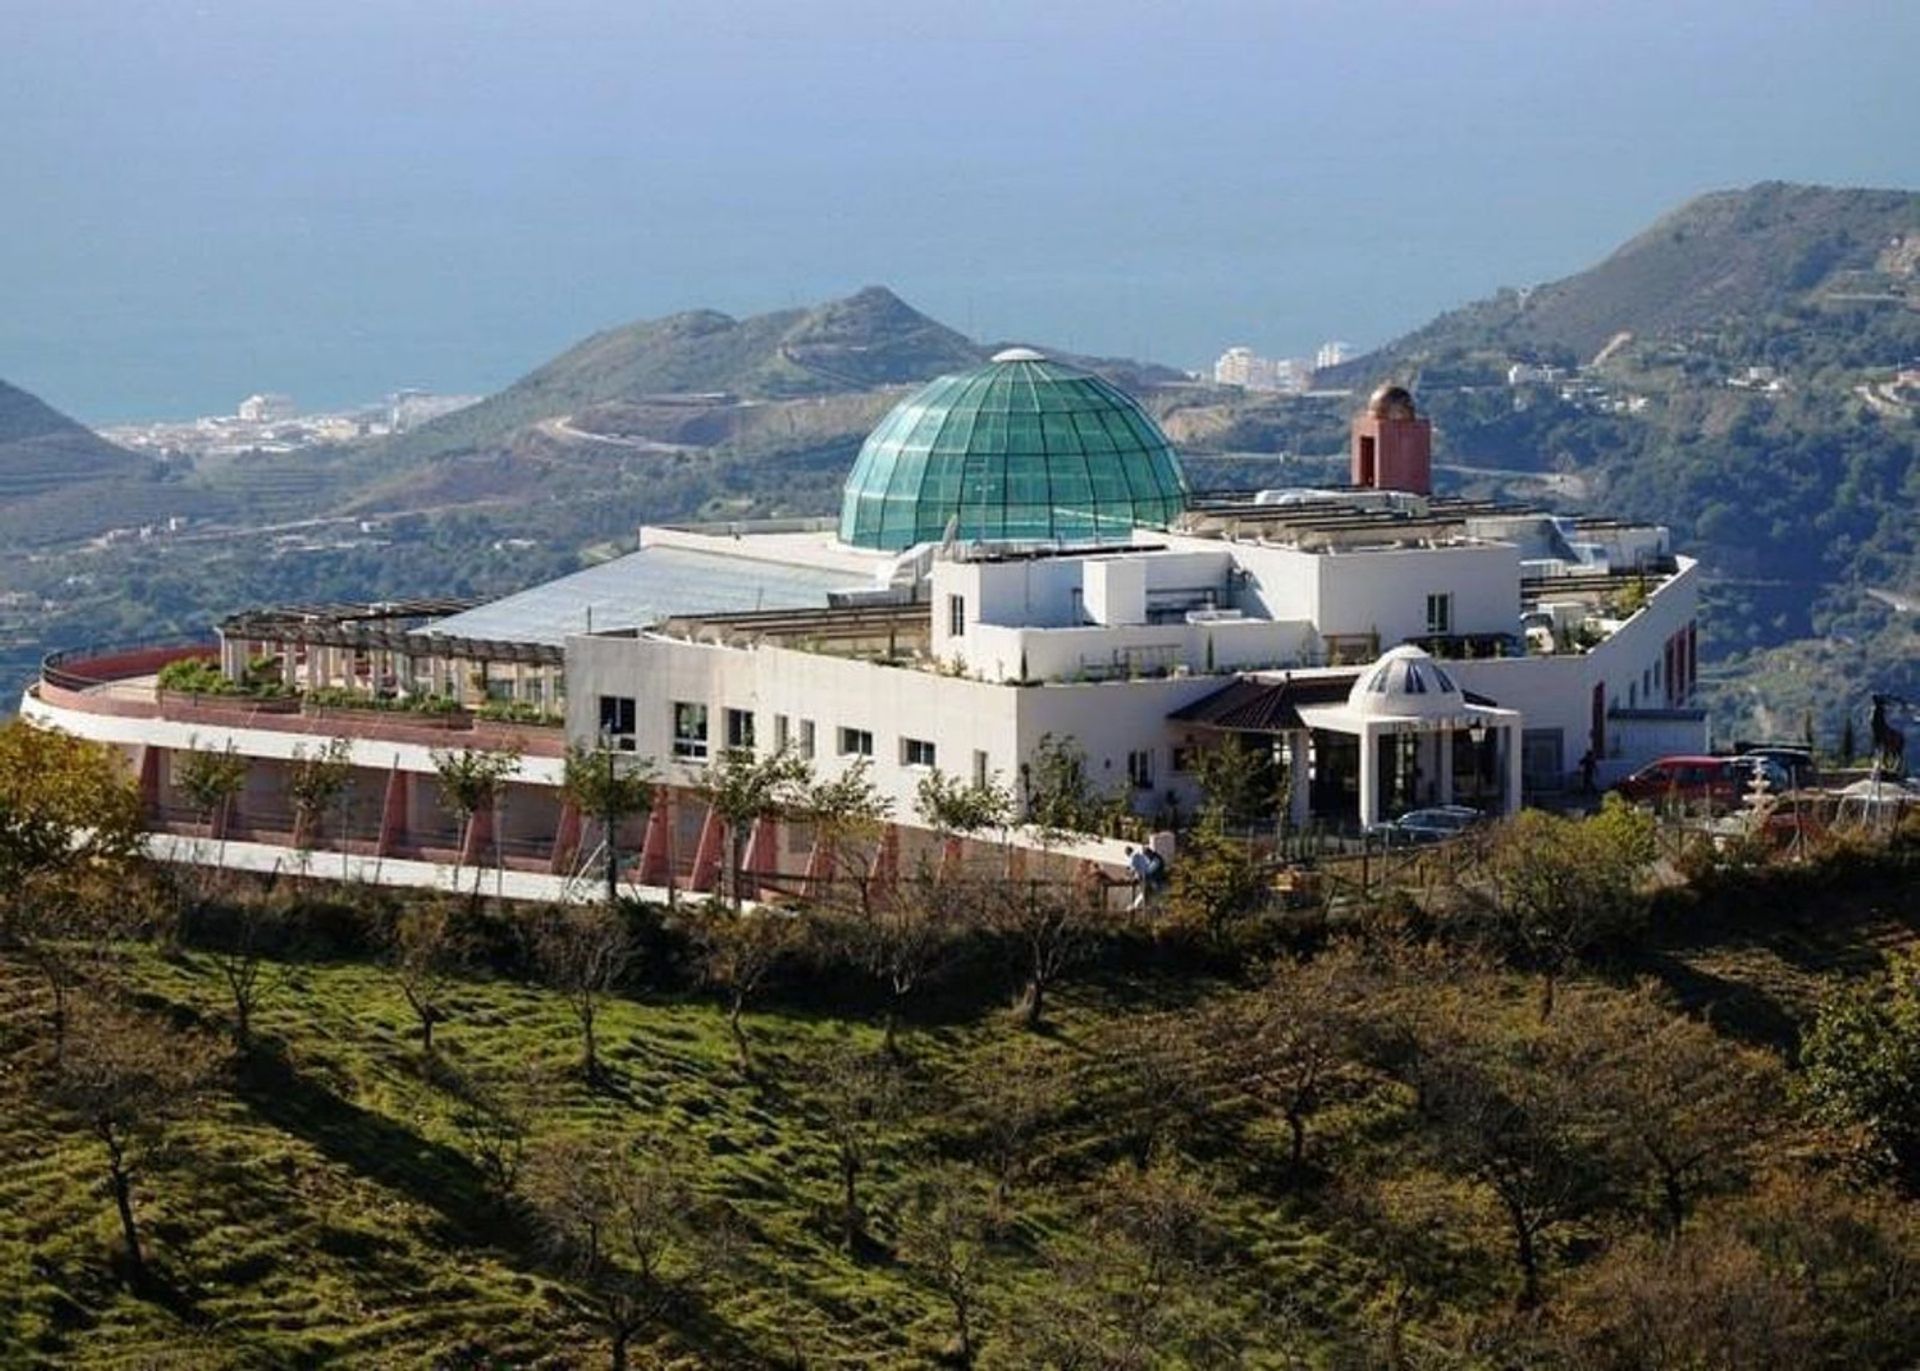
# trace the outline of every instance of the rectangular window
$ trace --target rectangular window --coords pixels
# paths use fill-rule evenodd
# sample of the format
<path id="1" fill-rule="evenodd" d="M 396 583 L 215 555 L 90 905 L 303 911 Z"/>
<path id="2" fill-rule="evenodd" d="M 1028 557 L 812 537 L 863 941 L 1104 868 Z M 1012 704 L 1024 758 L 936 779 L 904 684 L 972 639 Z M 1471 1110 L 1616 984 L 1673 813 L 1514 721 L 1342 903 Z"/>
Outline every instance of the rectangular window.
<path id="1" fill-rule="evenodd" d="M 908 767 L 933 768 L 936 764 L 936 748 L 934 743 L 930 741 L 903 737 L 900 741 L 901 765 Z"/>
<path id="2" fill-rule="evenodd" d="M 973 759 L 972 779 L 974 786 L 981 788 L 988 786 L 990 780 L 989 769 L 989 758 L 987 752 L 983 750 L 975 750 L 972 755 Z"/>
<path id="3" fill-rule="evenodd" d="M 509 679 L 497 679 L 489 678 L 484 683 L 484 694 L 487 701 L 499 703 L 511 702 L 514 694 L 514 683 Z"/>
<path id="4" fill-rule="evenodd" d="M 1153 752 L 1149 750 L 1129 751 L 1127 759 L 1127 767 L 1129 783 L 1136 790 L 1151 789 L 1154 783 L 1153 768 Z"/>
<path id="5" fill-rule="evenodd" d="M 599 730 L 607 739 L 610 746 L 619 750 L 632 751 L 636 746 L 636 701 L 631 697 L 603 696 L 599 697 Z"/>
<path id="6" fill-rule="evenodd" d="M 791 745 L 791 723 L 790 716 L 777 713 L 774 717 L 774 748 L 776 752 L 785 752 Z"/>
<path id="7" fill-rule="evenodd" d="M 1170 769 L 1176 774 L 1186 774 L 1192 771 L 1195 748 L 1189 746 L 1173 746 L 1170 755 Z"/>
<path id="8" fill-rule="evenodd" d="M 841 727 L 838 733 L 838 753 L 843 756 L 871 756 L 873 752 L 873 736 L 869 730 Z"/>
<path id="9" fill-rule="evenodd" d="M 708 755 L 708 707 L 704 704 L 688 702 L 674 702 L 673 707 L 673 757 L 682 760 L 705 760 Z"/>
<path id="10" fill-rule="evenodd" d="M 1452 593 L 1438 593 L 1426 595 L 1426 633 L 1433 636 L 1447 635 L 1452 632 Z"/>
<path id="11" fill-rule="evenodd" d="M 524 702 L 537 707 L 544 704 L 544 683 L 538 678 L 529 678 L 521 681 L 521 697 Z"/>
<path id="12" fill-rule="evenodd" d="M 802 718 L 799 723 L 798 740 L 798 752 L 802 758 L 812 760 L 816 755 L 816 728 L 814 720 Z"/>
<path id="13" fill-rule="evenodd" d="M 751 750 L 755 747 L 755 722 L 753 711 L 729 708 L 724 710 L 726 745 L 728 749 Z"/>
<path id="14" fill-rule="evenodd" d="M 960 595 L 948 595 L 949 634 L 953 636 L 963 636 L 966 629 L 966 599 Z"/>

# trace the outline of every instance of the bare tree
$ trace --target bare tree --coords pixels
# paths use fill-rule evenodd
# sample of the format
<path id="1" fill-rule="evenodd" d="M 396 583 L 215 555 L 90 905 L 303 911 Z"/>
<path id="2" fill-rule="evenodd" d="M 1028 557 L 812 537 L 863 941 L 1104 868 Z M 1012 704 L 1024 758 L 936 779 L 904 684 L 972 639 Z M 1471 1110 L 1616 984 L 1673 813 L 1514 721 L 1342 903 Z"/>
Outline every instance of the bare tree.
<path id="1" fill-rule="evenodd" d="M 137 1282 L 147 1275 L 147 1262 L 135 1213 L 135 1186 L 145 1162 L 173 1119 L 192 1106 L 211 1076 L 213 1053 L 203 1037 L 172 1030 L 162 1022 L 106 1001 L 88 1001 L 74 1018 L 52 1087 L 55 1102 L 80 1121 L 103 1146 L 108 1182 L 120 1220 L 130 1271 Z"/>
<path id="2" fill-rule="evenodd" d="M 1667 1233 L 1679 1234 L 1699 1189 L 1741 1171 L 1765 1141 L 1784 1094 L 1781 1068 L 1775 1058 L 1722 1039 L 1711 1027 L 1664 1006 L 1651 986 L 1644 986 L 1630 996 L 1571 996 L 1568 1029 L 1602 1048 L 1595 1070 L 1583 1076 L 1596 1115 L 1609 1121 L 1627 1144 L 1631 1161 L 1651 1172 L 1659 1193 Z"/>
<path id="3" fill-rule="evenodd" d="M 1026 985 L 1017 1009 L 1025 1027 L 1035 1031 L 1044 1023 L 1046 999 L 1068 971 L 1088 955 L 1101 924 L 1100 913 L 1083 891 L 1030 881 L 997 887 L 988 908 L 990 922 L 1019 949 Z"/>
<path id="4" fill-rule="evenodd" d="M 233 888 L 209 956 L 226 987 L 233 1012 L 232 1030 L 235 1049 L 243 1054 L 252 1048 L 254 1018 L 261 1005 L 286 982 L 287 968 L 272 958 L 285 951 L 290 930 L 287 907 L 272 890 Z"/>
<path id="5" fill-rule="evenodd" d="M 885 997 L 883 1044 L 888 1054 L 899 1055 L 898 1030 L 907 1001 L 917 988 L 936 977 L 951 959 L 968 931 L 982 925 L 984 914 L 981 888 L 975 884 L 939 877 L 923 865 L 898 898 L 866 902 L 865 908 L 840 923 L 841 939 L 850 955 L 877 981 Z"/>
<path id="6" fill-rule="evenodd" d="M 467 1143 L 470 1155 L 497 1204 L 504 1205 L 516 1191 L 527 1154 L 537 1109 L 545 1101 L 547 1083 L 536 1064 L 528 1061 L 505 1071 L 463 1074 L 453 1082 L 459 1100 L 452 1120 Z"/>
<path id="7" fill-rule="evenodd" d="M 1274 966 L 1262 987 L 1215 1019 L 1216 1061 L 1229 1066 L 1238 1083 L 1254 1098 L 1279 1115 L 1289 1129 L 1291 1170 L 1297 1178 L 1304 1166 L 1308 1124 L 1323 1103 L 1330 1084 L 1351 1055 L 1368 1007 L 1367 980 L 1359 954 L 1349 946 L 1337 945 L 1308 960 L 1284 958 Z"/>
<path id="8" fill-rule="evenodd" d="M 985 1160 L 995 1177 L 997 1202 L 1005 1204 L 1014 1186 L 1029 1169 L 1036 1143 L 1068 1098 L 1063 1072 L 1033 1051 L 1019 1051 L 996 1060 L 976 1075 L 964 1109 Z"/>
<path id="9" fill-rule="evenodd" d="M 1538 1305 L 1541 1292 L 1540 1239 L 1549 1231 L 1592 1210 L 1602 1195 L 1607 1177 L 1602 1153 L 1580 1105 L 1578 1074 L 1587 1064 L 1556 1057 L 1538 1041 L 1510 1038 L 1437 1052 L 1422 1061 L 1427 1138 L 1443 1160 L 1487 1188 L 1505 1215 L 1523 1282 L 1517 1301 L 1523 1309 Z"/>
<path id="10" fill-rule="evenodd" d="M 1138 1014 L 1107 1026 L 1099 1035 L 1096 1054 L 1086 1066 L 1090 1074 L 1081 1093 L 1099 1101 L 1102 1122 L 1141 1172 L 1149 1169 L 1156 1155 L 1190 1131 L 1206 1111 L 1214 1073 L 1197 1027 L 1183 1013 Z"/>
<path id="11" fill-rule="evenodd" d="M 897 1119 L 903 1109 L 903 1084 L 896 1064 L 884 1054 L 874 1056 L 844 1046 L 830 1054 L 816 1069 L 813 1083 L 840 1177 L 843 1240 L 849 1252 L 856 1251 L 865 1231 L 858 1186 L 882 1132 Z"/>
<path id="12" fill-rule="evenodd" d="M 459 822 L 461 857 L 456 859 L 455 880 L 458 885 L 460 863 L 473 835 L 473 826 L 481 814 L 497 815 L 499 801 L 509 780 L 519 769 L 521 760 L 518 751 L 463 748 L 458 750 L 433 750 L 430 755 L 437 774 L 443 800 Z M 473 899 L 478 902 L 482 867 L 476 863 Z"/>
<path id="13" fill-rule="evenodd" d="M 808 926 L 802 918 L 767 906 L 751 912 L 724 912 L 711 908 L 693 929 L 706 980 L 720 990 L 726 998 L 728 1027 L 742 1072 L 752 1072 L 751 1052 L 741 1017 L 747 1005 L 780 963 L 798 952 L 808 942 Z"/>
<path id="14" fill-rule="evenodd" d="M 601 1079 L 597 1037 L 597 1021 L 605 1002 L 622 983 L 636 950 L 627 922 L 621 911 L 603 906 L 555 906 L 549 907 L 533 926 L 533 959 L 543 983 L 563 995 L 581 1027 L 583 1051 L 582 1070 L 591 1083 Z"/>
<path id="15" fill-rule="evenodd" d="M 1808 1283 L 1729 1224 L 1691 1230 L 1677 1241 L 1625 1240 L 1601 1256 L 1569 1295 L 1548 1354 L 1555 1363 L 1589 1371 L 1636 1371 L 1640 1368 L 1686 1368 L 1699 1371 L 1793 1371 L 1809 1365 L 1864 1364 L 1840 1355 L 1822 1332 Z"/>
<path id="16" fill-rule="evenodd" d="M 748 833 L 754 821 L 785 812 L 801 804 L 812 776 L 811 763 L 796 753 L 783 749 L 762 757 L 749 748 L 727 747 L 694 781 L 695 789 L 719 815 L 726 828 L 728 851 L 727 886 L 734 909 L 739 912 L 743 903 L 741 876 Z"/>
<path id="17" fill-rule="evenodd" d="M 353 780 L 350 744 L 347 739 L 335 737 L 308 751 L 304 744 L 295 744 L 289 766 L 287 791 L 294 810 L 300 850 L 304 857 L 318 844 L 327 811 L 346 794 Z M 347 835 L 342 833 L 342 849 L 344 854 Z"/>
<path id="18" fill-rule="evenodd" d="M 954 1323 L 952 1360 L 965 1369 L 975 1363 L 977 1314 L 991 1261 L 998 1219 L 995 1209 L 968 1172 L 949 1165 L 932 1167 L 921 1174 L 902 1219 L 900 1253 L 946 1301 Z"/>
<path id="19" fill-rule="evenodd" d="M 892 801 L 881 794 L 871 775 L 871 759 L 860 757 L 849 764 L 839 777 L 811 782 L 800 795 L 794 813 L 814 829 L 816 842 L 822 848 L 834 897 L 843 888 L 852 890 L 852 900 L 832 900 L 866 917 L 875 903 L 874 850 L 892 813 Z"/>
<path id="20" fill-rule="evenodd" d="M 562 791 L 581 814 L 599 820 L 603 834 L 607 903 L 617 903 L 620 863 L 618 839 L 620 820 L 650 808 L 654 800 L 655 762 L 604 745 L 593 748 L 573 744 L 567 751 Z"/>
<path id="21" fill-rule="evenodd" d="M 247 760 L 230 740 L 221 750 L 199 747 L 197 737 L 190 737 L 188 750 L 175 756 L 174 782 L 200 812 L 218 843 L 216 863 L 223 864 L 226 841 L 226 823 L 233 801 L 244 790 L 248 769 Z"/>
<path id="22" fill-rule="evenodd" d="M 529 1158 L 522 1185 L 548 1252 L 586 1299 L 607 1339 L 612 1371 L 626 1371 L 634 1342 L 658 1331 L 692 1305 L 728 1256 L 734 1226 L 727 1211 L 699 1196 L 678 1167 L 656 1147 L 621 1144 L 570 1135 L 542 1147 Z"/>
<path id="23" fill-rule="evenodd" d="M 426 897 L 404 903 L 395 910 L 387 935 L 386 963 L 419 1026 L 422 1053 L 430 1062 L 435 1056 L 434 1028 L 448 1017 L 444 1008 L 445 995 L 458 978 L 465 956 L 465 941 L 460 935 L 456 915 L 447 897 Z"/>
<path id="24" fill-rule="evenodd" d="M 1050 1277 L 1018 1323 L 1020 1344 L 994 1360 L 997 1365 L 1035 1365 L 1105 1371 L 1146 1371 L 1157 1367 L 1238 1365 L 1247 1331 L 1223 1284 L 1224 1245 L 1207 1191 L 1164 1159 L 1145 1172 L 1121 1166 L 1104 1177 L 1084 1226 L 1089 1241 L 1079 1247 L 1057 1242 L 1051 1254 Z"/>

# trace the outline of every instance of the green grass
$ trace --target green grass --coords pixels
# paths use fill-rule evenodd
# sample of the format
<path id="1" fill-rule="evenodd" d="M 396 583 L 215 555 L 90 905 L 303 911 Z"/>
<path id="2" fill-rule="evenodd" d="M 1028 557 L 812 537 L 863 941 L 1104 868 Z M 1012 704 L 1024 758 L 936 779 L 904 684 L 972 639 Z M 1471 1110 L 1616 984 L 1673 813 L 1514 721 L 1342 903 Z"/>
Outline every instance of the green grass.
<path id="1" fill-rule="evenodd" d="M 226 1366 L 381 1365 L 598 1363 L 597 1339 L 564 1287 L 544 1271 L 527 1233 L 492 1207 L 453 1116 L 455 1098 L 425 1072 L 405 1003 L 380 969 L 353 963 L 298 964 L 259 1017 L 259 1037 L 274 1049 L 173 1137 L 138 1193 L 155 1263 L 177 1295 L 170 1303 L 133 1297 L 115 1274 L 118 1232 L 99 1180 L 98 1144 L 33 1108 L 10 1110 L 0 1124 L 0 1154 L 15 1159 L 0 1178 L 0 1365 L 147 1366 L 190 1357 L 197 1371 Z M 741 1075 L 719 1010 L 701 1001 L 616 1001 L 604 1016 L 601 1047 L 613 1081 L 594 1091 L 580 1077 L 577 1025 L 555 995 L 505 980 L 470 980 L 450 998 L 439 1054 L 458 1073 L 503 1076 L 532 1062 L 547 1083 L 536 1132 L 635 1135 L 695 1157 L 702 1189 L 732 1205 L 750 1234 L 745 1268 L 719 1283 L 712 1310 L 725 1347 L 684 1345 L 688 1364 L 776 1364 L 802 1346 L 812 1366 L 926 1366 L 949 1339 L 945 1310 L 935 1293 L 889 1250 L 908 1179 L 929 1156 L 967 1149 L 943 1112 L 949 1082 L 992 1071 L 1006 1053 L 1035 1050 L 1081 1072 L 1091 1036 L 1124 1006 L 1104 991 L 1064 996 L 1053 1036 L 1031 1040 L 1004 1013 L 911 1031 L 909 1073 L 923 1106 L 885 1138 L 862 1186 L 875 1246 L 855 1261 L 838 1246 L 837 1172 L 807 1073 L 834 1044 L 879 1045 L 875 1027 L 824 1016 L 749 1014 L 760 1084 Z M 1245 1254 L 1244 1289 L 1221 1297 L 1253 1300 L 1256 1287 L 1289 1290 L 1323 1322 L 1344 1316 L 1364 1285 L 1364 1262 L 1267 1199 L 1239 1192 L 1222 1164 L 1222 1212 Z M 1095 1139 L 1069 1117 L 1053 1140 L 1047 1182 L 1015 1191 L 1021 1219 L 997 1281 L 1003 1304 L 1042 1277 L 1041 1247 L 1077 1239 L 1076 1201 L 1107 1163 Z M 224 1024 L 224 994 L 210 961 L 128 949 L 125 973 L 148 1001 Z M 34 985 L 7 971 L 5 1010 L 15 1026 L 43 1011 Z"/>
<path id="2" fill-rule="evenodd" d="M 874 1023 L 796 1006 L 748 1015 L 758 1078 L 742 1075 L 720 1009 L 704 999 L 656 995 L 612 1001 L 600 1026 L 608 1083 L 591 1089 L 580 1074 L 578 1026 L 558 996 L 508 979 L 466 979 L 447 997 L 438 1071 L 425 1066 L 406 1002 L 381 968 L 352 960 L 292 962 L 256 1020 L 262 1049 L 183 1124 L 139 1182 L 137 1198 L 161 1292 L 134 1293 L 119 1274 L 119 1240 L 97 1143 L 40 1105 L 34 1085 L 43 991 L 16 963 L 0 960 L 0 1367 L 602 1366 L 605 1352 L 574 1291 L 547 1266 L 524 1220 L 492 1201 L 457 1119 L 453 1079 L 539 1078 L 535 1141 L 576 1133 L 635 1139 L 688 1160 L 701 1191 L 733 1209 L 747 1237 L 740 1264 L 711 1283 L 705 1317 L 677 1328 L 656 1349 L 667 1366 L 916 1368 L 938 1363 L 951 1331 L 946 1308 L 926 1278 L 895 1251 L 903 1204 L 931 1160 L 979 1161 L 979 1142 L 963 1122 L 966 1089 L 1035 1054 L 1070 1084 L 1013 1199 L 1015 1217 L 988 1280 L 981 1320 L 1004 1365 L 1018 1365 L 1021 1327 L 1050 1283 L 1049 1251 L 1088 1249 L 1090 1205 L 1125 1158 L 1115 1105 L 1139 1078 L 1111 1034 L 1144 1014 L 1184 1015 L 1222 989 L 1189 973 L 1110 975 L 1063 988 L 1047 1035 L 1024 1034 L 996 1002 L 967 988 L 927 1005 L 904 1039 L 915 1104 L 883 1137 L 861 1185 L 873 1242 L 855 1258 L 840 1248 L 837 1172 L 813 1072 L 838 1047 L 878 1048 Z M 1336 1177 L 1296 1192 L 1285 1177 L 1285 1128 L 1230 1101 L 1173 1133 L 1228 1253 L 1205 1298 L 1255 1329 L 1247 1366 L 1350 1366 L 1401 1282 L 1411 1282 L 1409 1346 L 1470 1344 L 1476 1321 L 1501 1317 L 1514 1279 L 1500 1220 L 1485 1194 L 1407 1147 L 1407 1099 L 1380 1081 L 1354 1080 L 1313 1121 L 1309 1156 L 1337 1163 Z M 1607 974 L 1654 974 L 1727 1033 L 1782 1050 L 1833 983 L 1875 968 L 1884 952 L 1912 944 L 1920 918 L 1907 887 L 1890 878 L 1729 912 L 1671 909 L 1642 959 Z M 114 974 L 151 1008 L 223 1032 L 227 997 L 209 957 L 125 946 Z M 1531 1018 L 1536 988 L 1516 974 L 1475 1011 L 1488 1018 Z M 1555 1241 L 1549 1267 L 1576 1266 L 1603 1236 L 1575 1225 Z"/>

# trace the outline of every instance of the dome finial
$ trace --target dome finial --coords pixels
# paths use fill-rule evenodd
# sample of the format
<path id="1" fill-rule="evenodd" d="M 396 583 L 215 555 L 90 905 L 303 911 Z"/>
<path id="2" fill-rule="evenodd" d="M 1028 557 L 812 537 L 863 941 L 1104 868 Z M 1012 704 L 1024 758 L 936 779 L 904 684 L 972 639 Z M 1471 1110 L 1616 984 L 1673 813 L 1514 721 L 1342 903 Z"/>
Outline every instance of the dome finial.
<path id="1" fill-rule="evenodd" d="M 1013 346 L 996 353 L 990 358 L 993 363 L 1036 362 L 1047 361 L 1046 356 L 1037 350 L 1024 346 Z"/>

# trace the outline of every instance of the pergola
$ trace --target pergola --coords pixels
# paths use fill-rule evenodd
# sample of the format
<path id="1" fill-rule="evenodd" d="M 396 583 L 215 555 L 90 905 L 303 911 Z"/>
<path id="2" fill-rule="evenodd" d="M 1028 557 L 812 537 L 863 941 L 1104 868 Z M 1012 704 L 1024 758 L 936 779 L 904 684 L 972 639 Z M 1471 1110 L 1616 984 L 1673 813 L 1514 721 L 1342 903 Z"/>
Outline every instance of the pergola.
<path id="1" fill-rule="evenodd" d="M 1387 811 L 1454 803 L 1459 796 L 1456 759 L 1463 754 L 1492 772 L 1499 812 L 1511 814 L 1520 808 L 1523 715 L 1461 689 L 1442 665 L 1421 648 L 1404 644 L 1357 672 L 1250 675 L 1173 713 L 1171 720 L 1215 731 L 1268 736 L 1287 748 L 1289 821 L 1302 826 L 1313 817 L 1315 793 L 1326 794 L 1334 767 L 1313 738 L 1351 737 L 1357 745 L 1357 758 L 1350 769 L 1357 793 L 1357 818 L 1362 830 L 1379 823 Z"/>

